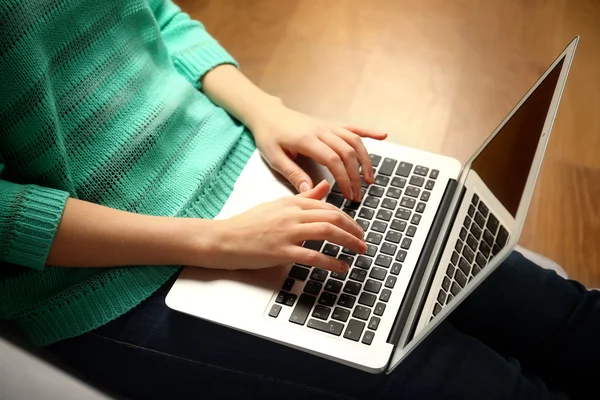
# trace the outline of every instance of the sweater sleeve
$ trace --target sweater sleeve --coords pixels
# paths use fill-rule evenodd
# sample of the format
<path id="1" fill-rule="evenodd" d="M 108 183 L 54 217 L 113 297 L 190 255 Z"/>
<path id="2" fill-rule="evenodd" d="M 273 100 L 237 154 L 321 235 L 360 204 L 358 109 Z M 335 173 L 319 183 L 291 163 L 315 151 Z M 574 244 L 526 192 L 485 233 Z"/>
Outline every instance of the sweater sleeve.
<path id="1" fill-rule="evenodd" d="M 69 194 L 59 190 L 45 188 L 34 185 L 21 185 L 0 179 L 0 262 L 7 262 L 39 270 L 43 269 L 64 209 L 65 204 Z M 0 164 L 0 173 L 2 170 L 2 164 Z"/>
<path id="2" fill-rule="evenodd" d="M 181 74 L 197 88 L 201 87 L 200 79 L 208 72 L 219 65 L 226 64 L 238 65 L 231 55 L 207 32 L 203 24 L 193 19 L 170 0 L 150 0 L 150 4 L 172 60 L 177 70 Z"/>

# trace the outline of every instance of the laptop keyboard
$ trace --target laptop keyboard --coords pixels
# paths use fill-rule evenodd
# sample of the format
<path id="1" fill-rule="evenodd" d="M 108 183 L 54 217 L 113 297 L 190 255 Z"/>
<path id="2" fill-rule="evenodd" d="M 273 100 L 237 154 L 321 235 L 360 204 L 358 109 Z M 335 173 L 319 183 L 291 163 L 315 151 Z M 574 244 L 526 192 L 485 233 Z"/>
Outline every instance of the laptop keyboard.
<path id="1" fill-rule="evenodd" d="M 432 313 L 431 320 L 469 283 L 506 244 L 509 236 L 507 231 L 480 198 L 476 193 L 472 198 L 455 246 Z"/>
<path id="2" fill-rule="evenodd" d="M 373 340 L 391 294 L 414 237 L 439 173 L 426 167 L 371 154 L 375 181 L 373 185 L 362 184 L 363 200 L 359 203 L 344 199 L 336 182 L 325 201 L 341 209 L 357 221 L 364 231 L 368 249 L 364 255 L 358 255 L 349 249 L 324 241 L 307 241 L 302 245 L 344 261 L 351 267 L 347 273 L 338 273 L 298 264 L 292 267 L 269 313 L 271 317 L 277 318 L 283 307 L 293 307 L 289 322 L 369 345 Z M 302 293 L 298 296 L 290 292 L 295 285 L 303 285 Z"/>

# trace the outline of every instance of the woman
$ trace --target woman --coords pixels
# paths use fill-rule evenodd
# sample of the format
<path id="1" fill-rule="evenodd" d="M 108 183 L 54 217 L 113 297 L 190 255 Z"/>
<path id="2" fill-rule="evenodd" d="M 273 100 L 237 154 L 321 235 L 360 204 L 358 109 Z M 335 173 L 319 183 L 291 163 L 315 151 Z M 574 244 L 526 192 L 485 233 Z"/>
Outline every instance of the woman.
<path id="1" fill-rule="evenodd" d="M 360 253 L 366 250 L 362 230 L 349 216 L 318 200 L 329 190 L 326 183 L 315 184 L 293 160 L 302 153 L 329 168 L 347 199 L 360 200 L 360 166 L 368 183 L 372 183 L 371 163 L 360 137 L 383 140 L 387 135 L 369 130 L 328 124 L 288 109 L 282 102 L 260 90 L 242 75 L 231 56 L 197 23 L 168 0 L 62 0 L 3 0 L 0 4 L 0 59 L 3 81 L 0 99 L 0 161 L 3 165 L 0 186 L 0 317 L 17 324 L 33 343 L 44 347 L 111 391 L 133 398 L 242 397 L 247 390 L 252 397 L 296 397 L 507 398 L 561 398 L 560 390 L 575 396 L 585 387 L 586 374 L 597 370 L 598 349 L 581 348 L 598 328 L 598 296 L 542 270 L 515 254 L 486 285 L 391 376 L 370 375 L 173 312 L 163 302 L 180 264 L 208 268 L 264 268 L 294 261 L 336 271 L 349 269 L 342 261 L 299 247 L 305 239 L 329 240 Z M 298 188 L 299 196 L 268 203 L 226 221 L 213 221 L 256 145 L 269 164 Z M 542 303 L 515 316 L 514 310 L 533 302 Z M 561 375 L 565 368 L 579 368 L 575 377 Z M 509 285 L 513 298 L 501 299 Z M 527 371 L 509 357 L 520 358 Z M 538 314 L 550 309 L 552 318 Z M 573 362 L 584 361 L 585 369 Z"/>

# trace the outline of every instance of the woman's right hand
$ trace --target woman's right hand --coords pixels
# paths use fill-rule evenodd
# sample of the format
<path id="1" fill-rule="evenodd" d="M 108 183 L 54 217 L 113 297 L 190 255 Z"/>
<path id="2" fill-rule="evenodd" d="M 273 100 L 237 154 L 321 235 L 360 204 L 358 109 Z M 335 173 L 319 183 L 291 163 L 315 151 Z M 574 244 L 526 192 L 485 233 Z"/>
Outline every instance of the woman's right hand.
<path id="1" fill-rule="evenodd" d="M 232 269 L 255 269 L 271 267 L 291 263 L 298 263 L 338 272 L 346 272 L 349 267 L 345 262 L 313 250 L 302 247 L 303 242 L 307 240 L 325 240 L 350 249 L 357 253 L 364 253 L 367 249 L 362 228 L 350 217 L 339 209 L 325 202 L 318 200 L 326 195 L 330 185 L 325 180 L 312 189 L 296 196 L 283 198 L 262 204 L 234 217 L 225 220 L 215 221 L 209 233 L 212 251 L 202 253 L 209 255 L 190 264 L 209 268 Z"/>

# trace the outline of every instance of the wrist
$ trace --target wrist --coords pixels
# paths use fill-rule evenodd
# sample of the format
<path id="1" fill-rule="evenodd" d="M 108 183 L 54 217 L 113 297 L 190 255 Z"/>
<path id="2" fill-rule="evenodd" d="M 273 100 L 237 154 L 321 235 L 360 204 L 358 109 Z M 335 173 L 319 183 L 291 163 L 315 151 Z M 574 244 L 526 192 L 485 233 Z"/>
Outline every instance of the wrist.
<path id="1" fill-rule="evenodd" d="M 280 98 L 265 93 L 260 98 L 248 107 L 248 111 L 242 121 L 253 133 L 259 131 L 261 126 L 268 122 L 276 114 L 279 108 L 284 108 L 285 106 L 283 102 Z"/>
<path id="2" fill-rule="evenodd" d="M 201 266 L 211 267 L 214 263 L 214 259 L 218 253 L 219 243 L 223 243 L 221 226 L 224 221 L 190 218 L 177 218 L 176 225 L 172 234 L 174 250 L 171 250 L 174 255 L 176 265 Z"/>

